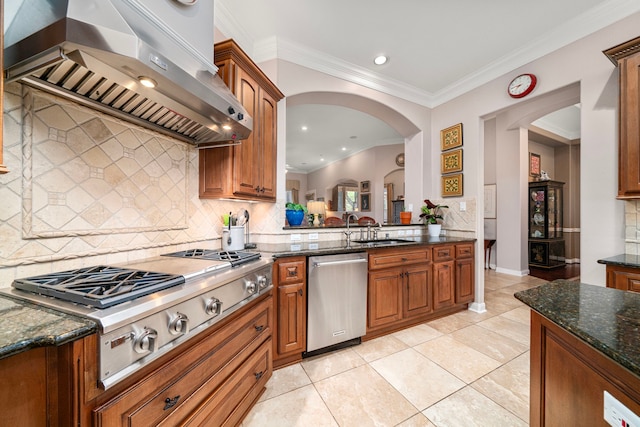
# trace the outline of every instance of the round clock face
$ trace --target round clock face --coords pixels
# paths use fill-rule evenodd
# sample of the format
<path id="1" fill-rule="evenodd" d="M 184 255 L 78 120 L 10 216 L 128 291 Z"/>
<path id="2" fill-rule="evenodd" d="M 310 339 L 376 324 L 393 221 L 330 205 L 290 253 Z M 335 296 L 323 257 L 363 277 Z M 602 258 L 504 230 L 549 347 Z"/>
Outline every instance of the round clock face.
<path id="1" fill-rule="evenodd" d="M 535 75 L 531 74 L 523 74 L 518 76 L 512 80 L 508 87 L 508 92 L 511 97 L 516 98 L 521 98 L 527 95 L 532 92 L 536 85 L 537 79 Z"/>

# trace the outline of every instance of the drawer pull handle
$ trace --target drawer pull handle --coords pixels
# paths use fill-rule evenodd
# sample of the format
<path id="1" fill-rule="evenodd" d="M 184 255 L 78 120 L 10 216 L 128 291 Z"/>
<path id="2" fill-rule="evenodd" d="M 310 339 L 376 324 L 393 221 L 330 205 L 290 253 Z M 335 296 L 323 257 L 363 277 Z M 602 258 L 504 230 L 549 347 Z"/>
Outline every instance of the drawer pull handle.
<path id="1" fill-rule="evenodd" d="M 179 399 L 180 399 L 180 395 L 178 395 L 173 398 L 171 398 L 167 397 L 165 400 L 165 405 L 163 409 L 163 410 L 167 410 L 171 408 L 176 405 Z"/>
<path id="2" fill-rule="evenodd" d="M 299 289 L 298 292 L 301 297 L 303 294 L 303 293 L 302 289 Z"/>
<path id="3" fill-rule="evenodd" d="M 402 262 L 406 262 L 409 260 L 407 258 L 403 257 L 401 258 Z"/>
<path id="4" fill-rule="evenodd" d="M 293 277 L 297 276 L 297 267 L 293 267 L 295 268 L 290 268 L 288 271 L 288 275 L 289 277 Z"/>
<path id="5" fill-rule="evenodd" d="M 255 326 L 254 327 L 257 332 L 262 332 L 264 329 L 264 325 L 257 325 Z"/>
<path id="6" fill-rule="evenodd" d="M 257 380 L 258 380 L 263 376 L 264 372 L 265 371 L 261 371 L 259 372 L 254 374 L 254 375 L 256 379 Z"/>

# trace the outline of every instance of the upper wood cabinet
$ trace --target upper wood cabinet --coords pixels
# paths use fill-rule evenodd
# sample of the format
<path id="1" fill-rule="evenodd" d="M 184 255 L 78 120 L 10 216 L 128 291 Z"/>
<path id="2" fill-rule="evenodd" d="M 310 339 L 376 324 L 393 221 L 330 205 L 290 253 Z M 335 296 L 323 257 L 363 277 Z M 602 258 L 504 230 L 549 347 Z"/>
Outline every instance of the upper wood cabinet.
<path id="1" fill-rule="evenodd" d="M 222 79 L 253 118 L 253 129 L 249 137 L 240 144 L 230 147 L 199 149 L 199 198 L 232 198 L 248 200 L 275 201 L 276 195 L 277 120 L 277 104 L 284 96 L 278 89 L 232 39 L 214 45 L 215 61 Z"/>
<path id="2" fill-rule="evenodd" d="M 619 147 L 618 162 L 619 166 L 618 181 L 618 199 L 633 199 L 640 198 L 640 55 L 640 37 L 609 49 L 603 52 L 619 69 Z"/>

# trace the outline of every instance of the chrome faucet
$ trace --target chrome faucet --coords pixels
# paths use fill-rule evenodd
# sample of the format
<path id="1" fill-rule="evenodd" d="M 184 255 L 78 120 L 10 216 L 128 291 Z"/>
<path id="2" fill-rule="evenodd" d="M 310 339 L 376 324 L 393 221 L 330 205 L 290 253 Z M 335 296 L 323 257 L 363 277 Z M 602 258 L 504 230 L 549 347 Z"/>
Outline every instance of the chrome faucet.
<path id="1" fill-rule="evenodd" d="M 346 212 L 346 226 L 347 230 L 344 232 L 346 236 L 347 242 L 348 244 L 349 242 L 352 231 L 351 233 L 350 229 L 350 219 L 353 217 L 357 222 L 358 218 L 355 214 Z"/>

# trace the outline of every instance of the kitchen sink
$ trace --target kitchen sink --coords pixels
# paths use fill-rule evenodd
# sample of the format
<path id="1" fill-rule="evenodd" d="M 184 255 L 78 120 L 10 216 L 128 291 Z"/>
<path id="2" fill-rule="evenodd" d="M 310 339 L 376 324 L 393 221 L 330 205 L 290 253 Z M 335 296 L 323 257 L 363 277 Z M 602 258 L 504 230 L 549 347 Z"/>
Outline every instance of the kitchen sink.
<path id="1" fill-rule="evenodd" d="M 366 240 L 354 239 L 353 241 L 354 243 L 369 244 L 384 244 L 407 243 L 411 243 L 416 242 L 412 240 L 400 239 L 390 238 L 386 238 L 384 239 L 369 239 L 371 240 L 364 239 Z"/>

